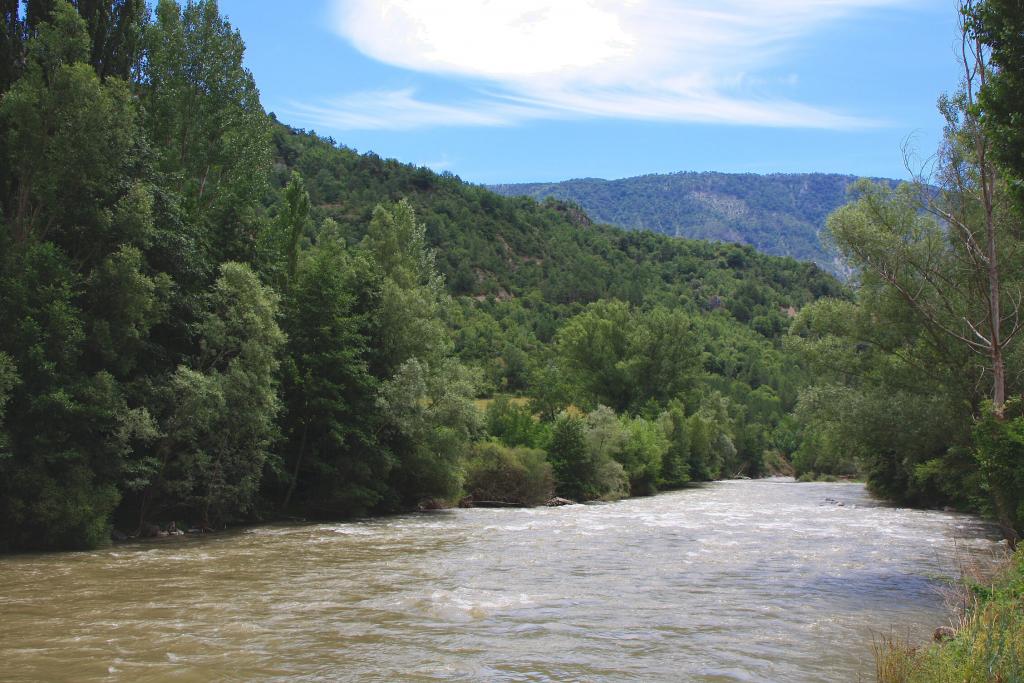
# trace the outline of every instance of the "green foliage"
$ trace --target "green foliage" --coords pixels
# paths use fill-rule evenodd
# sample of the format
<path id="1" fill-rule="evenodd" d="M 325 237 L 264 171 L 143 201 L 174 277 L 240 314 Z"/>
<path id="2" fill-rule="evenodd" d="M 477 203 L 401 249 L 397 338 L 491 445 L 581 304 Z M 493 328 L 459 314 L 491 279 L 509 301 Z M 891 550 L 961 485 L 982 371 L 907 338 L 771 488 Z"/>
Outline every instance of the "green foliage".
<path id="1" fill-rule="evenodd" d="M 484 299 L 481 303 L 526 307 L 535 314 L 536 338 L 548 342 L 559 320 L 567 316 L 558 308 L 607 299 L 698 310 L 729 300 L 745 280 L 758 290 L 755 315 L 778 316 L 780 308 L 799 307 L 824 295 L 842 296 L 838 282 L 816 265 L 765 256 L 749 247 L 681 239 L 645 232 L 628 232 L 594 224 L 579 210 L 562 202 L 538 203 L 526 197 L 504 198 L 447 174 L 438 175 L 421 168 L 336 146 L 332 140 L 278 125 L 272 130 L 277 159 L 276 186 L 284 188 L 294 168 L 304 176 L 317 219 L 334 218 L 352 243 L 363 239 L 377 203 L 406 199 L 424 224 L 428 245 L 440 249 L 437 265 L 454 295 L 470 295 Z"/>
<path id="2" fill-rule="evenodd" d="M 546 425 L 535 418 L 528 406 L 513 403 L 507 396 L 499 396 L 487 406 L 485 417 L 487 432 L 493 437 L 509 447 L 524 446 L 531 448 L 540 448 L 548 438 Z"/>
<path id="3" fill-rule="evenodd" d="M 436 365 L 416 357 L 405 362 L 391 379 L 383 383 L 380 394 L 379 407 L 385 419 L 385 438 L 397 462 L 389 481 L 397 497 L 396 507 L 408 507 L 428 499 L 453 500 L 458 494 L 462 484 L 459 465 L 469 446 L 471 439 L 480 432 L 480 416 L 473 402 L 477 384 L 476 375 L 451 358 Z"/>
<path id="4" fill-rule="evenodd" d="M 161 418 L 162 437 L 157 449 L 163 460 L 150 492 L 155 506 L 169 507 L 183 505 L 198 512 L 199 520 L 205 527 L 235 519 L 250 510 L 277 430 L 275 419 L 280 407 L 277 392 L 278 354 L 286 339 L 277 324 L 278 298 L 274 292 L 260 283 L 247 265 L 226 263 L 205 302 L 206 312 L 196 327 L 200 351 L 187 365 L 179 366 L 161 393 L 167 411 Z"/>
<path id="5" fill-rule="evenodd" d="M 660 475 L 661 485 L 666 488 L 677 488 L 691 481 L 691 447 L 687 421 L 684 406 L 679 400 L 670 403 L 667 409 L 660 417 L 661 427 L 668 441 L 666 450 L 662 456 L 662 463 Z"/>
<path id="6" fill-rule="evenodd" d="M 562 413 L 554 422 L 547 456 L 554 470 L 558 495 L 580 501 L 600 499 L 607 500 L 625 497 L 629 492 L 629 480 L 621 465 L 612 458 L 611 452 L 621 441 L 618 422 L 612 414 L 610 421 L 602 414 L 600 422 L 586 424 L 583 419 Z M 609 432 L 608 436 L 615 443 L 605 443 L 601 429 L 606 427 Z"/>
<path id="7" fill-rule="evenodd" d="M 108 371 L 92 372 L 82 364 L 86 333 L 83 314 L 75 302 L 83 282 L 72 271 L 70 261 L 52 244 L 34 244 L 6 254 L 0 261 L 0 347 L 8 351 L 0 356 L 0 372 L 6 412 L 0 459 L 0 546 L 16 548 L 91 547 L 105 538 L 111 513 L 119 500 L 117 484 L 133 441 L 152 435 L 152 426 L 144 411 L 128 409 L 124 390 Z"/>
<path id="8" fill-rule="evenodd" d="M 690 455 L 689 470 L 694 481 L 712 481 L 720 476 L 722 467 L 721 456 L 716 446 L 719 440 L 713 423 L 699 412 L 690 416 L 687 423 L 687 431 L 690 436 Z"/>
<path id="9" fill-rule="evenodd" d="M 544 451 L 536 449 L 507 447 L 493 442 L 480 442 L 472 448 L 466 465 L 465 492 L 474 501 L 498 502 L 526 506 L 533 506 L 542 504 L 551 498 L 554 492 L 554 481 L 552 469 L 546 458 Z"/>
<path id="10" fill-rule="evenodd" d="M 278 275 L 279 288 L 286 291 L 296 277 L 301 242 L 308 229 L 310 206 L 308 193 L 301 175 L 297 172 L 293 172 L 288 184 L 283 191 L 282 206 L 272 237 L 272 257 L 276 257 L 274 262 L 268 266 L 269 270 L 279 270 L 282 264 L 285 268 L 283 277 Z"/>
<path id="11" fill-rule="evenodd" d="M 361 245 L 381 275 L 381 292 L 374 319 L 374 358 L 371 367 L 383 377 L 378 405 L 384 420 L 385 443 L 397 462 L 390 481 L 398 506 L 410 506 L 428 498 L 449 500 L 457 496 L 461 484 L 458 464 L 472 437 L 480 431 L 480 417 L 473 402 L 479 382 L 477 374 L 453 357 L 449 333 L 441 318 L 451 305 L 441 278 L 434 269 L 433 255 L 423 237 L 424 231 L 409 203 L 401 202 L 391 208 L 377 207 L 367 237 Z"/>
<path id="12" fill-rule="evenodd" d="M 173 282 L 165 273 L 149 275 L 142 253 L 134 247 L 124 246 L 104 260 L 90 275 L 85 284 L 87 295 L 84 303 L 89 319 L 89 348 L 97 364 L 108 369 L 120 378 L 130 377 L 149 352 L 149 336 L 154 326 L 166 320 L 173 291 Z"/>
<path id="13" fill-rule="evenodd" d="M 20 74 L 17 64 L 26 36 L 37 35 L 45 23 L 54 23 L 54 16 L 70 5 L 84 21 L 88 31 L 87 40 L 82 43 L 86 58 L 101 78 L 114 77 L 128 80 L 139 67 L 143 29 L 150 17 L 144 0 L 71 0 L 69 4 L 58 0 L 5 0 L 3 12 L 10 15 L 5 23 L 7 45 L 3 57 L 11 78 L 0 80 L 1 91 Z"/>
<path id="14" fill-rule="evenodd" d="M 981 120 L 1003 171 L 1011 181 L 1009 184 L 1019 206 L 1024 205 L 1024 136 L 1020 124 L 1024 109 L 1024 7 L 1012 0 L 983 0 L 975 4 L 973 14 L 967 15 L 971 30 L 991 51 L 991 67 L 985 84 L 979 94 Z"/>
<path id="15" fill-rule="evenodd" d="M 558 333 L 557 347 L 568 376 L 577 388 L 576 397 L 582 405 L 605 404 L 617 410 L 636 409 L 649 402 L 663 404 L 690 388 L 700 368 L 700 348 L 694 326 L 685 313 L 658 307 L 649 312 L 632 311 L 626 303 L 601 301 L 588 306 L 584 313 L 571 319 Z"/>
<path id="16" fill-rule="evenodd" d="M 270 160 L 270 128 L 252 75 L 243 65 L 244 45 L 239 34 L 220 16 L 216 0 L 199 0 L 180 7 L 176 0 L 160 0 L 155 7 L 155 21 L 145 29 L 145 64 L 141 90 L 146 111 L 145 128 L 159 158 L 158 167 L 182 202 L 188 222 L 198 228 L 217 263 L 231 259 L 252 260 L 258 231 L 253 213 L 266 191 Z"/>
<path id="17" fill-rule="evenodd" d="M 374 508 L 385 495 L 384 484 L 391 462 L 377 442 L 375 404 L 379 380 L 370 373 L 368 364 L 370 313 L 364 306 L 374 300 L 373 281 L 364 278 L 371 265 L 345 253 L 336 243 L 321 245 L 302 261 L 286 301 L 283 325 L 288 334 L 285 358 L 283 396 L 286 411 L 282 421 L 285 443 L 284 471 L 286 479 L 282 508 L 289 509 L 294 498 L 297 509 L 320 516 L 362 514 Z"/>
<path id="18" fill-rule="evenodd" d="M 865 269 L 857 302 L 822 300 L 802 310 L 793 325 L 786 346 L 805 360 L 820 385 L 803 391 L 796 413 L 801 441 L 792 459 L 797 474 L 864 475 L 870 488 L 878 494 L 901 502 L 922 505 L 953 505 L 962 509 L 978 509 L 984 498 L 976 464 L 970 459 L 972 412 L 984 396 L 974 378 L 978 376 L 978 357 L 921 319 L 921 313 L 908 305 L 902 293 L 879 278 L 873 269 Z M 909 187 L 893 191 L 867 186 L 863 202 L 839 213 L 831 223 L 853 247 L 853 243 L 881 269 L 901 254 L 907 259 L 944 259 L 943 237 L 933 222 L 913 210 L 914 199 Z M 871 216 L 889 216 L 873 228 Z M 906 285 L 923 292 L 908 279 Z"/>
<path id="19" fill-rule="evenodd" d="M 16 387 L 20 380 L 19 380 L 16 367 L 12 358 L 5 353 L 0 353 L 0 458 L 9 456 L 6 452 L 7 442 L 6 433 L 4 430 L 4 418 L 6 406 L 12 390 Z"/>
<path id="20" fill-rule="evenodd" d="M 661 482 L 664 456 L 668 449 L 669 443 L 661 426 L 655 421 L 637 417 L 622 420 L 622 428 L 626 438 L 616 457 L 629 477 L 631 495 L 652 495 L 656 493 Z"/>
<path id="21" fill-rule="evenodd" d="M 0 4 L 0 93 L 5 92 L 20 75 L 23 64 L 22 60 L 25 38 L 25 29 L 21 14 L 21 0 L 3 0 Z"/>
<path id="22" fill-rule="evenodd" d="M 88 38 L 85 25 L 71 6 L 59 1 L 53 14 L 53 24 L 40 24 L 38 35 L 30 41 L 30 55 L 25 74 L 0 101 L 0 197 L 10 234 L 16 242 L 50 240 L 61 246 L 80 267 L 90 266 L 123 243 L 145 244 L 148 220 L 135 220 L 140 211 L 145 214 L 145 192 L 130 181 L 140 142 L 135 107 L 127 84 L 114 78 L 102 83 L 91 66 L 83 61 L 88 55 Z"/>
<path id="23" fill-rule="evenodd" d="M 172 519 L 207 526 L 279 514 L 331 517 L 403 510 L 458 499 L 464 485 L 530 503 L 549 493 L 552 474 L 563 494 L 583 500 L 612 499 L 752 466 L 808 377 L 781 342 L 789 314 L 826 293 L 845 295 L 817 266 L 761 256 L 751 249 L 597 227 L 573 205 L 499 196 L 460 179 L 354 151 L 267 120 L 251 75 L 243 66 L 244 44 L 211 0 L 161 0 L 150 14 L 140 0 L 0 2 L 0 525 L 0 548 L 92 547 L 105 539 L 112 523 L 129 532 Z M 500 398 L 486 412 L 486 432 L 476 399 L 513 393 L 530 406 Z"/>
<path id="24" fill-rule="evenodd" d="M 977 450 L 976 455 L 985 487 L 995 503 L 992 510 L 1009 538 L 1019 538 L 1017 530 L 1024 529 L 1024 403 L 1018 398 L 1007 402 L 1003 416 L 996 415 L 990 403 L 985 406 L 983 415 L 974 428 L 974 438 Z"/>

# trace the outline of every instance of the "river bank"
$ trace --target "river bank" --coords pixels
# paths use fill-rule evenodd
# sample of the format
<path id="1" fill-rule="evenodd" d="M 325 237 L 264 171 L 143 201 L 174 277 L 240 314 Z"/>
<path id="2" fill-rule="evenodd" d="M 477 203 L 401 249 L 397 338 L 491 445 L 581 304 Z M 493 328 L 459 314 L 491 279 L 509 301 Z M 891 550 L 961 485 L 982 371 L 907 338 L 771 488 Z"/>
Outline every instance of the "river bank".
<path id="1" fill-rule="evenodd" d="M 881 683 L 974 683 L 1020 681 L 1024 680 L 1024 546 L 987 577 L 965 576 L 956 593 L 957 598 L 952 627 L 937 630 L 934 638 L 938 643 L 923 647 L 897 638 L 881 639 L 876 648 L 877 679 Z"/>

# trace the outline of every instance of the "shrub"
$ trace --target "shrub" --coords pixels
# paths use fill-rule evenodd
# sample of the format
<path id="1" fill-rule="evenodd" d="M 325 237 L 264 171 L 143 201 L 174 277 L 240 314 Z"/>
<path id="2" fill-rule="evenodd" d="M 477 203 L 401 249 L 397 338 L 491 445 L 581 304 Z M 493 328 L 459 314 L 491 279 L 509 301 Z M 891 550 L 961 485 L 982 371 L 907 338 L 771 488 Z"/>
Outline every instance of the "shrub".
<path id="1" fill-rule="evenodd" d="M 550 461 L 554 469 L 558 494 L 576 500 L 616 499 L 629 495 L 629 480 L 622 466 L 616 462 L 596 438 L 597 432 L 592 428 L 587 428 L 581 418 L 562 413 L 555 422 L 548 451 Z"/>
<path id="2" fill-rule="evenodd" d="M 471 456 L 467 464 L 465 486 L 467 494 L 475 501 L 488 501 L 528 506 L 539 505 L 550 499 L 554 493 L 554 478 L 552 469 L 543 450 L 527 448 L 510 448 L 495 442 L 480 442 L 473 447 Z"/>
<path id="3" fill-rule="evenodd" d="M 1024 403 L 1019 399 L 1013 399 L 1005 404 L 1003 420 L 996 416 L 991 404 L 985 405 L 983 417 L 976 426 L 974 432 L 977 457 L 985 486 L 989 491 L 994 502 L 994 512 L 1007 538 L 1016 541 L 1024 526 Z"/>

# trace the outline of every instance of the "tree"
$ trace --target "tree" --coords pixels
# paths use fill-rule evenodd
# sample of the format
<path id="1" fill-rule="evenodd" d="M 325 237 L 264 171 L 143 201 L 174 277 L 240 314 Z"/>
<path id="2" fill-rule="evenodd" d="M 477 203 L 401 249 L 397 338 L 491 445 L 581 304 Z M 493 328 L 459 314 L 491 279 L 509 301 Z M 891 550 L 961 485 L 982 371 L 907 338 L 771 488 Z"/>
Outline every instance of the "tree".
<path id="1" fill-rule="evenodd" d="M 940 109 L 946 121 L 945 140 L 938 156 L 935 193 L 924 180 L 895 189 L 865 182 L 858 185 L 859 200 L 830 216 L 827 227 L 834 241 L 855 266 L 895 290 L 931 335 L 941 335 L 986 358 L 985 369 L 997 415 L 1006 399 L 1006 354 L 1024 325 L 1020 313 L 1023 277 L 1020 260 L 1010 257 L 1020 246 L 1004 187 L 992 156 L 992 141 L 979 117 L 978 92 L 985 92 L 989 70 L 986 47 L 965 20 L 962 26 L 964 82 L 955 96 L 941 98 Z"/>
<path id="2" fill-rule="evenodd" d="M 284 192 L 284 204 L 279 219 L 279 230 L 286 239 L 287 280 L 285 290 L 295 278 L 298 264 L 300 241 L 306 228 L 310 209 L 309 195 L 306 191 L 302 176 L 297 172 L 293 171 L 291 178 Z"/>
<path id="3" fill-rule="evenodd" d="M 621 418 L 622 426 L 627 438 L 615 458 L 626 472 L 629 478 L 631 495 L 652 495 L 657 492 L 660 483 L 664 456 L 670 446 L 668 440 L 657 422 L 638 417 L 628 418 Z"/>
<path id="4" fill-rule="evenodd" d="M 409 508 L 429 499 L 451 499 L 458 495 L 462 485 L 459 463 L 473 437 L 480 432 L 480 415 L 472 400 L 480 386 L 477 374 L 464 366 L 455 358 L 450 334 L 444 322 L 451 304 L 435 266 L 434 253 L 428 247 L 425 230 L 407 201 L 401 201 L 391 206 L 375 208 L 367 234 L 358 251 L 373 263 L 380 289 L 372 321 L 371 372 L 382 381 L 377 403 L 381 418 L 380 435 L 382 445 L 390 451 L 394 464 L 388 475 L 393 498 L 387 502 L 393 508 Z"/>
<path id="5" fill-rule="evenodd" d="M 1010 191 L 1014 194 L 1017 206 L 1024 207 L 1024 130 L 1020 125 L 1024 110 L 1024 9 L 1016 0 L 969 0 L 961 5 L 961 10 L 967 20 L 966 28 L 976 42 L 974 48 L 977 53 L 977 42 L 990 51 L 986 79 L 978 93 L 979 118 L 1000 169 L 1008 181 Z"/>
<path id="6" fill-rule="evenodd" d="M 143 30 L 149 16 L 144 0 L 70 0 L 70 4 L 74 7 L 85 22 L 90 40 L 88 59 L 100 78 L 115 77 L 127 80 L 132 76 L 141 56 Z M 40 25 L 50 21 L 54 11 L 64 0 L 27 0 L 24 4 L 24 29 L 29 36 L 35 35 Z"/>
<path id="7" fill-rule="evenodd" d="M 145 410 L 128 407 L 123 386 L 107 371 L 89 372 L 81 363 L 86 336 L 85 316 L 75 302 L 82 284 L 65 255 L 51 243 L 30 245 L 0 258 L 0 346 L 11 355 L 0 358 L 7 367 L 3 381 L 7 393 L 4 454 L 0 459 L 0 546 L 18 549 L 90 548 L 107 538 L 110 515 L 120 498 L 118 487 L 134 444 L 152 438 L 154 427 Z"/>
<path id="8" fill-rule="evenodd" d="M 197 0 L 181 8 L 175 0 L 160 0 L 156 7 L 155 20 L 145 31 L 145 67 L 141 84 L 148 136 L 159 155 L 159 169 L 183 200 L 189 223 L 200 230 L 217 263 L 233 259 L 252 259 L 258 233 L 253 212 L 264 194 L 270 167 L 270 127 L 251 73 L 243 67 L 244 44 L 239 34 L 220 16 L 216 0 Z"/>
<path id="9" fill-rule="evenodd" d="M 414 358 L 437 360 L 451 356 L 452 342 L 443 320 L 450 299 L 444 289 L 444 281 L 436 270 L 434 254 L 427 244 L 424 226 L 418 222 L 410 204 L 403 200 L 389 207 L 377 206 L 374 210 L 367 234 L 360 246 L 376 266 L 381 282 L 380 296 L 374 323 L 376 327 L 374 368 L 376 375 L 391 376 L 407 361 Z"/>
<path id="10" fill-rule="evenodd" d="M 660 480 L 663 485 L 672 488 L 678 488 L 691 480 L 690 467 L 690 437 L 684 407 L 681 401 L 675 400 L 670 403 L 667 410 L 660 417 L 661 427 L 668 441 L 667 449 L 662 458 L 662 466 L 660 474 Z"/>
<path id="11" fill-rule="evenodd" d="M 551 466 L 547 461 L 543 450 L 528 448 L 512 448 L 486 441 L 474 445 L 467 465 L 466 492 L 474 501 L 501 502 L 516 505 L 533 506 L 542 504 L 552 497 L 554 490 L 554 480 Z"/>
<path id="12" fill-rule="evenodd" d="M 523 446 L 534 448 L 540 447 L 545 436 L 545 425 L 537 420 L 531 411 L 530 407 L 514 403 L 505 395 L 498 397 L 487 406 L 485 417 L 488 434 L 510 447 Z"/>
<path id="13" fill-rule="evenodd" d="M 181 510 L 193 516 L 195 522 L 208 527 L 238 518 L 251 510 L 276 431 L 276 418 L 280 407 L 277 392 L 278 353 L 285 339 L 277 323 L 277 295 L 260 283 L 248 266 L 228 262 L 204 301 L 206 310 L 197 327 L 199 353 L 177 368 L 161 392 L 165 411 L 160 420 L 161 438 L 155 449 L 159 456 L 158 468 L 143 503 L 141 519 L 156 511 Z"/>
<path id="14" fill-rule="evenodd" d="M 285 410 L 282 422 L 285 439 L 284 468 L 286 487 L 281 508 L 288 510 L 294 498 L 298 510 L 320 516 L 366 514 L 385 497 L 385 485 L 392 462 L 375 438 L 380 424 L 376 402 L 379 381 L 370 374 L 367 360 L 369 312 L 359 310 L 358 288 L 374 284 L 365 277 L 370 266 L 356 262 L 335 242 L 319 245 L 299 266 L 285 305 L 284 328 L 289 338 L 285 349 L 283 396 Z"/>
<path id="15" fill-rule="evenodd" d="M 623 467 L 612 455 L 625 446 L 626 436 L 619 421 L 610 409 L 603 407 L 584 419 L 563 413 L 558 416 L 552 428 L 551 440 L 547 450 L 555 475 L 557 490 L 560 495 L 579 501 L 600 499 L 611 500 L 629 495 L 629 478 Z"/>
<path id="16" fill-rule="evenodd" d="M 6 91 L 20 76 L 23 65 L 24 35 L 24 27 L 20 12 L 21 0 L 0 0 L 0 94 Z"/>
<path id="17" fill-rule="evenodd" d="M 13 359 L 5 353 L 0 352 L 0 457 L 3 457 L 8 443 L 4 429 L 4 417 L 6 406 L 12 390 L 19 382 L 19 380 Z"/>
<path id="18" fill-rule="evenodd" d="M 87 61 L 89 40 L 85 24 L 72 6 L 60 0 L 49 4 L 44 20 L 34 21 L 23 75 L 1 100 L 0 189 L 5 215 L 0 241 L 0 344 L 18 370 L 18 384 L 9 390 L 6 457 L 0 459 L 1 544 L 19 548 L 91 547 L 106 539 L 111 513 L 126 489 L 145 472 L 145 458 L 136 458 L 156 437 L 156 425 L 144 401 L 146 379 L 138 368 L 148 354 L 151 328 L 164 319 L 169 280 L 149 271 L 139 248 L 147 244 L 152 224 L 150 187 L 140 180 L 138 117 L 127 84 L 114 78 L 102 83 Z"/>
<path id="19" fill-rule="evenodd" d="M 609 302 L 601 301 L 588 306 L 586 311 L 570 320 L 558 333 L 557 342 L 560 357 L 577 387 L 578 400 L 588 407 L 602 404 L 618 411 L 626 410 L 632 402 L 633 389 L 629 363 L 631 359 L 630 336 L 635 323 L 628 304 L 617 301 Z"/>
<path id="20" fill-rule="evenodd" d="M 127 80 L 133 76 L 141 59 L 143 34 L 149 15 L 145 0 L 76 0 L 74 4 L 87 25 L 91 39 L 90 61 L 100 78 L 116 77 Z"/>
<path id="21" fill-rule="evenodd" d="M 148 190 L 134 180 L 141 141 L 137 127 L 137 115 L 127 83 L 114 78 L 102 83 L 88 62 L 88 35 L 83 21 L 72 6 L 60 0 L 52 12 L 52 23 L 41 23 L 29 44 L 28 71 L 0 101 L 0 158 L 0 190 L 5 218 L 15 243 L 52 240 L 64 248 L 80 270 L 87 270 L 123 243 L 146 244 L 148 223 L 144 215 L 148 209 Z"/>
<path id="22" fill-rule="evenodd" d="M 391 503 L 400 508 L 408 508 L 430 500 L 452 501 L 459 493 L 463 484 L 460 466 L 472 440 L 480 433 L 480 415 L 473 401 L 478 385 L 478 377 L 451 357 L 436 362 L 415 357 L 404 362 L 392 377 L 382 383 L 378 404 L 384 424 L 382 436 L 396 461 L 388 479 L 396 498 Z"/>
<path id="23" fill-rule="evenodd" d="M 690 387 L 700 368 L 700 349 L 694 327 L 686 313 L 659 307 L 647 312 L 632 310 L 624 301 L 601 301 L 589 305 L 584 312 L 570 320 L 558 333 L 557 344 L 560 358 L 571 382 L 577 386 L 577 398 L 584 405 L 604 404 L 617 411 L 636 410 L 651 400 L 662 406 Z"/>

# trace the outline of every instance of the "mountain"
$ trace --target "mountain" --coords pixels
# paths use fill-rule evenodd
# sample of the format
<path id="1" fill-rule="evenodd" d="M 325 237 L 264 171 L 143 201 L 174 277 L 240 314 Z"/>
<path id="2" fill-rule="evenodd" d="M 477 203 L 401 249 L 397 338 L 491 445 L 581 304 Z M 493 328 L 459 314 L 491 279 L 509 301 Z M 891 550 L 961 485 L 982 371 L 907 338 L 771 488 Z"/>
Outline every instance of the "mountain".
<path id="1" fill-rule="evenodd" d="M 680 172 L 671 174 L 654 174 L 618 180 L 586 178 L 561 182 L 493 185 L 489 189 L 506 196 L 528 196 L 538 199 L 553 198 L 576 203 L 597 221 L 632 230 L 647 230 L 673 236 L 747 244 L 764 253 L 814 262 L 835 273 L 844 274 L 846 269 L 822 243 L 820 235 L 828 215 L 847 201 L 847 189 L 858 177 L 838 174 L 774 174 L 770 175 Z"/>

